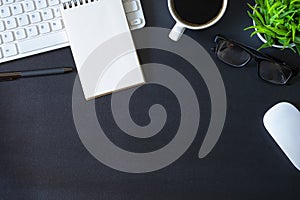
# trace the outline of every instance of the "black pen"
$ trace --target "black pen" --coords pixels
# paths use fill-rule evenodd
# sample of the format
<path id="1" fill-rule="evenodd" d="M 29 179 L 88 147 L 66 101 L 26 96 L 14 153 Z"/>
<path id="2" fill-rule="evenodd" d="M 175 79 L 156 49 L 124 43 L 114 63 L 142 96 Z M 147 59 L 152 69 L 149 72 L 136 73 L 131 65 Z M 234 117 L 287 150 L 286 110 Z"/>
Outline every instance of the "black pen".
<path id="1" fill-rule="evenodd" d="M 62 67 L 60 68 L 43 69 L 37 70 L 24 71 L 16 72 L 8 72 L 0 73 L 0 81 L 10 81 L 15 80 L 21 78 L 34 77 L 39 76 L 43 76 L 56 75 L 68 73 L 73 71 L 73 68 L 71 67 Z"/>

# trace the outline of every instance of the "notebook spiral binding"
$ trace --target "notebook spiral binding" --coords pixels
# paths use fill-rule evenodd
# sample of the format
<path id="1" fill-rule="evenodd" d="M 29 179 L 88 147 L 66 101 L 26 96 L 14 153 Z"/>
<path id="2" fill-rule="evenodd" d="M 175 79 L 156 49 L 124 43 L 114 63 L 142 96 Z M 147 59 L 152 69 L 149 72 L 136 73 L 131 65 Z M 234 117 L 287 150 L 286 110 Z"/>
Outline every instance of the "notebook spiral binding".
<path id="1" fill-rule="evenodd" d="M 71 0 L 67 2 L 62 3 L 64 4 L 63 5 L 64 10 L 74 8 L 72 7 L 77 7 L 77 6 L 90 3 L 95 2 L 100 0 Z"/>

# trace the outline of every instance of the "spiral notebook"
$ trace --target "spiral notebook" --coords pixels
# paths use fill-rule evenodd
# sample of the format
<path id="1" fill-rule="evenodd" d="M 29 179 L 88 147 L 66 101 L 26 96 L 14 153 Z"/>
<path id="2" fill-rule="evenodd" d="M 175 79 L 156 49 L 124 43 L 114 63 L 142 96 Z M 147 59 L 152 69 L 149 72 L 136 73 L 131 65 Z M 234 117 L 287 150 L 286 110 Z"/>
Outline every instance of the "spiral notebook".
<path id="1" fill-rule="evenodd" d="M 74 0 L 63 4 L 61 11 L 67 34 L 85 97 L 88 100 L 127 88 L 142 84 L 145 82 L 134 44 L 123 7 L 122 0 Z"/>

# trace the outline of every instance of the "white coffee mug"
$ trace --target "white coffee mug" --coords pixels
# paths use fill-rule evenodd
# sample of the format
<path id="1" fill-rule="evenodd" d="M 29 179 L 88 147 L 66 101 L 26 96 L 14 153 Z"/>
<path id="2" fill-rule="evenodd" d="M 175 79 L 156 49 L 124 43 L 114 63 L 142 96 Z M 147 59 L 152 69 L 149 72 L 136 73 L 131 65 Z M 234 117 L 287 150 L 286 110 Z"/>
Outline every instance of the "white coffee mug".
<path id="1" fill-rule="evenodd" d="M 217 16 L 210 21 L 204 24 L 198 25 L 192 25 L 185 22 L 177 16 L 176 11 L 173 5 L 173 0 L 168 0 L 168 5 L 170 12 L 176 23 L 169 35 L 170 39 L 177 41 L 180 39 L 184 32 L 186 28 L 188 29 L 195 30 L 199 30 L 207 28 L 213 25 L 219 21 L 221 19 L 225 12 L 227 7 L 228 1 L 229 0 L 223 0 L 222 8 L 221 9 Z"/>

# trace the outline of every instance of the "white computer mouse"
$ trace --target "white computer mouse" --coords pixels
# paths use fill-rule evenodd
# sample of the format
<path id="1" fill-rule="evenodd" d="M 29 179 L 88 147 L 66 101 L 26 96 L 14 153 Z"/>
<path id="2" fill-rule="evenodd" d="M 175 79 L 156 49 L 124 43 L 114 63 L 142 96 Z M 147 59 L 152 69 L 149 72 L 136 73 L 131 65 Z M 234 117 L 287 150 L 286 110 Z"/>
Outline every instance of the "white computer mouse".
<path id="1" fill-rule="evenodd" d="M 264 126 L 289 159 L 298 170 L 300 170 L 300 112 L 296 107 L 291 104 L 286 102 L 281 103 L 277 104 L 269 110 L 268 110 L 263 119 Z"/>

